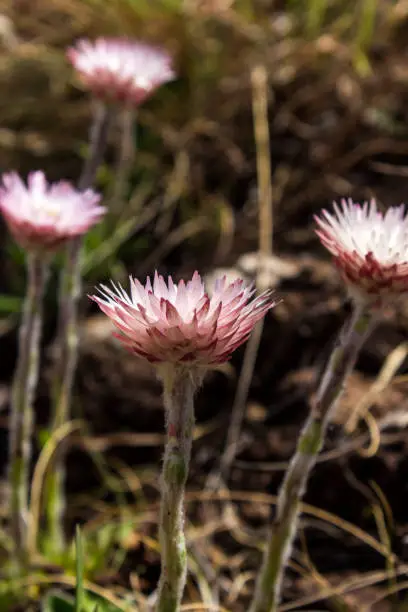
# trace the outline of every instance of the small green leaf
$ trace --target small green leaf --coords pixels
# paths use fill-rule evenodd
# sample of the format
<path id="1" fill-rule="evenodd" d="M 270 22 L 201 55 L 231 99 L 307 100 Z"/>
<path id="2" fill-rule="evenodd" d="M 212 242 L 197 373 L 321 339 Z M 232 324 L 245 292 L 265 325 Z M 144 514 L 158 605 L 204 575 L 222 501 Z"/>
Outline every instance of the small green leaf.
<path id="1" fill-rule="evenodd" d="M 0 294 L 0 313 L 17 313 L 21 311 L 22 307 L 23 300 L 21 297 L 2 294 Z"/>
<path id="2" fill-rule="evenodd" d="M 54 591 L 56 592 L 51 592 L 46 596 L 43 607 L 43 612 L 74 612 L 75 604 L 73 598 L 59 591 Z"/>
<path id="3" fill-rule="evenodd" d="M 45 428 L 41 428 L 38 432 L 38 433 L 37 437 L 40 448 L 43 448 L 45 445 L 49 440 L 51 436 L 51 435 L 49 430 Z"/>
<path id="4" fill-rule="evenodd" d="M 84 606 L 85 594 L 83 584 L 84 567 L 83 550 L 83 544 L 81 532 L 80 528 L 77 524 L 76 529 L 75 539 L 76 551 L 76 585 L 75 608 L 75 612 L 84 612 Z"/>

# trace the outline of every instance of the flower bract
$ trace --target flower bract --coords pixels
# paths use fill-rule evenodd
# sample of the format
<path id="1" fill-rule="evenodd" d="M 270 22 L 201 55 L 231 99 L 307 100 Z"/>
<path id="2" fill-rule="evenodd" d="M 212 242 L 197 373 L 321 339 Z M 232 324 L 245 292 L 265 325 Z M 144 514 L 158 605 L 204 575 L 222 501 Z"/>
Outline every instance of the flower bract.
<path id="1" fill-rule="evenodd" d="M 156 273 L 152 284 L 149 278 L 144 286 L 136 279 L 131 278 L 129 295 L 121 286 L 112 285 L 112 289 L 101 285 L 100 295 L 91 296 L 120 332 L 114 335 L 131 351 L 154 363 L 175 363 L 207 365 L 225 362 L 229 359 L 233 351 L 247 339 L 257 321 L 262 318 L 269 309 L 276 305 L 270 290 L 255 298 L 253 287 L 245 284 L 241 279 L 228 284 L 225 277 L 217 280 L 211 298 L 206 292 L 200 276 L 196 271 L 191 280 L 186 283 L 182 280 L 176 285 L 170 276 L 167 282 Z"/>
<path id="2" fill-rule="evenodd" d="M 0 208 L 9 229 L 16 240 L 20 245 L 29 250 L 44 251 L 54 251 L 62 244 L 68 240 L 84 234 L 101 219 L 105 212 L 105 208 L 99 205 L 100 196 L 91 190 L 80 192 L 68 182 L 64 181 L 49 184 L 43 173 L 38 171 L 29 173 L 26 185 L 17 173 L 4 173 L 0 187 Z"/>
<path id="3" fill-rule="evenodd" d="M 95 96 L 107 102 L 117 102 L 132 106 L 138 106 L 161 85 L 173 79 L 175 75 L 172 66 L 171 58 L 165 51 L 146 44 L 124 39 L 99 38 L 94 41 L 84 39 L 79 41 L 67 51 L 68 58 L 72 63 L 85 87 L 92 91 Z"/>
<path id="4" fill-rule="evenodd" d="M 361 204 L 349 200 L 342 200 L 340 205 L 335 203 L 333 213 L 323 210 L 321 216 L 314 217 L 319 227 L 316 232 L 324 246 L 333 254 L 335 264 L 354 295 L 365 298 L 378 296 L 385 297 L 408 291 L 408 216 L 403 205 L 389 208 L 384 214 L 378 210 L 375 200 Z"/>

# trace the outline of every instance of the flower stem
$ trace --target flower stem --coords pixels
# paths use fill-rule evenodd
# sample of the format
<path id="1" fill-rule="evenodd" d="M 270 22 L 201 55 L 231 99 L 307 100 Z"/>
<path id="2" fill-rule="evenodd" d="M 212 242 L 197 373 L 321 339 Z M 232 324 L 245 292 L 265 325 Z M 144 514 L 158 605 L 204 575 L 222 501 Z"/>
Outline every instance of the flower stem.
<path id="1" fill-rule="evenodd" d="M 44 291 L 48 275 L 48 263 L 44 257 L 30 252 L 27 257 L 28 278 L 27 283 L 27 292 L 24 307 L 23 318 L 20 329 L 18 362 L 13 382 L 10 424 L 9 464 L 11 488 L 11 528 L 18 560 L 23 566 L 26 562 L 26 525 L 28 510 L 28 494 L 31 453 L 31 442 L 34 419 L 33 403 L 38 379 L 39 361 L 42 321 L 42 304 Z"/>
<path id="2" fill-rule="evenodd" d="M 341 331 L 322 378 L 308 418 L 298 441 L 297 448 L 280 489 L 277 504 L 276 514 L 271 527 L 261 570 L 257 583 L 254 598 L 250 607 L 250 612 L 276 612 L 281 596 L 283 574 L 291 554 L 299 520 L 301 500 L 305 492 L 309 476 L 316 462 L 319 452 L 323 445 L 326 431 L 344 388 L 345 379 L 353 368 L 359 351 L 372 328 L 375 315 L 363 305 L 357 304 L 350 320 Z"/>
<path id="3" fill-rule="evenodd" d="M 70 240 L 66 248 L 66 260 L 61 279 L 59 297 L 58 355 L 54 385 L 54 395 L 55 407 L 51 431 L 55 431 L 69 419 L 74 378 L 76 366 L 79 341 L 78 318 L 78 305 L 81 292 L 81 272 L 83 236 Z M 98 168 L 102 161 L 107 142 L 107 138 L 112 116 L 112 111 L 108 106 L 101 104 L 96 110 L 90 134 L 90 152 L 83 169 L 78 186 L 79 190 L 84 191 L 93 186 Z M 64 483 L 65 477 L 63 463 L 60 455 L 59 462 L 47 478 L 46 493 L 46 504 L 49 532 L 55 549 L 60 550 L 64 547 L 63 517 L 65 506 Z"/>
<path id="4" fill-rule="evenodd" d="M 119 216 L 123 212 L 124 206 L 124 202 L 126 198 L 126 191 L 134 160 L 136 147 L 135 142 L 135 109 L 131 107 L 126 107 L 122 110 L 121 119 L 121 136 L 115 170 L 115 179 L 109 206 L 110 212 L 114 213 Z"/>
<path id="5" fill-rule="evenodd" d="M 194 373 L 181 367 L 175 366 L 172 370 L 168 369 L 162 377 L 164 386 L 164 400 L 166 412 L 166 444 L 161 482 L 162 492 L 160 519 L 160 539 L 162 564 L 156 612 L 175 612 L 179 611 L 186 579 L 187 566 L 186 547 L 184 532 L 184 500 L 185 484 L 187 479 L 191 452 L 194 421 L 194 392 L 197 386 L 197 382 L 194 377 Z"/>
<path id="6" fill-rule="evenodd" d="M 96 106 L 89 136 L 90 146 L 89 154 L 84 164 L 78 184 L 78 189 L 81 191 L 91 188 L 94 184 L 98 169 L 102 163 L 107 144 L 109 130 L 111 125 L 113 114 L 113 109 L 104 103 L 100 102 Z"/>

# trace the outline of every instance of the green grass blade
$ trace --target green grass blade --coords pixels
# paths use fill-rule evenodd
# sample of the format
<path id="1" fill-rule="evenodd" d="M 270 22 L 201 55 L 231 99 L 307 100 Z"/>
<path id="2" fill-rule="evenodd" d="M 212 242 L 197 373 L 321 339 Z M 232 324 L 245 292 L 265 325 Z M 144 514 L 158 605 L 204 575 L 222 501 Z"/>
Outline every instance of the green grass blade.
<path id="1" fill-rule="evenodd" d="M 375 35 L 375 28 L 378 6 L 378 0 L 362 0 L 360 20 L 355 43 L 356 47 L 354 62 L 357 70 L 364 77 L 372 71 L 368 57 L 368 51 Z"/>
<path id="2" fill-rule="evenodd" d="M 84 567 L 83 550 L 83 543 L 81 531 L 79 526 L 77 524 L 76 529 L 75 537 L 76 555 L 76 587 L 75 608 L 75 612 L 84 612 L 84 608 L 85 594 L 83 584 Z"/>
<path id="3" fill-rule="evenodd" d="M 307 34 L 309 38 L 314 39 L 318 37 L 322 30 L 326 13 L 328 6 L 327 0 L 312 0 L 309 5 L 307 11 L 306 22 L 306 26 Z"/>

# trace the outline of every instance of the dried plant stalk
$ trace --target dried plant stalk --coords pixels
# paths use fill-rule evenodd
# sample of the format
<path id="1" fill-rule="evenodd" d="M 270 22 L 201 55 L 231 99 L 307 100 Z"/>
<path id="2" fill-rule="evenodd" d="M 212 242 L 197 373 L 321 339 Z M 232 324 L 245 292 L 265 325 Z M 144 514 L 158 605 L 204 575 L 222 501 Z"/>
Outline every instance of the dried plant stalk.
<path id="1" fill-rule="evenodd" d="M 258 226 L 258 268 L 256 282 L 257 289 L 260 293 L 267 289 L 265 267 L 266 262 L 272 253 L 273 237 L 273 209 L 271 171 L 270 139 L 268 117 L 268 77 L 265 65 L 258 65 L 253 68 L 251 75 L 252 87 L 252 101 L 257 164 L 259 221 Z M 221 458 L 221 475 L 224 480 L 228 480 L 228 475 L 236 455 L 249 392 L 262 335 L 264 323 L 263 319 L 257 323 L 252 333 L 245 350 L 244 359 L 232 410 L 232 415 L 226 441 L 225 449 Z"/>

